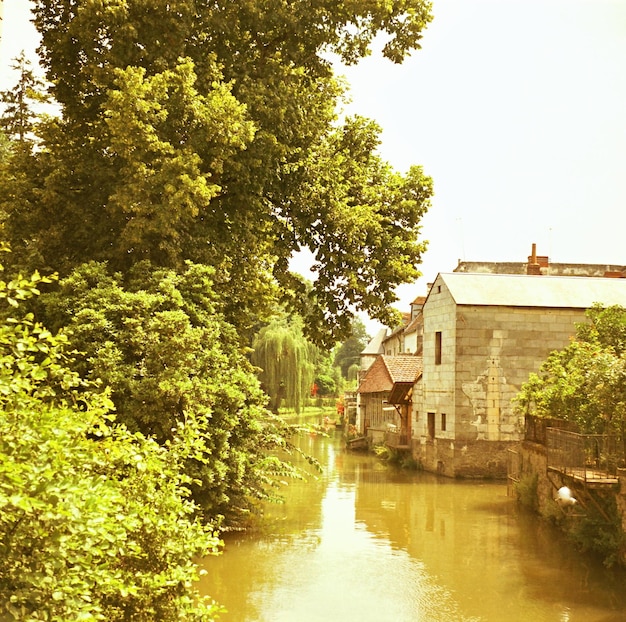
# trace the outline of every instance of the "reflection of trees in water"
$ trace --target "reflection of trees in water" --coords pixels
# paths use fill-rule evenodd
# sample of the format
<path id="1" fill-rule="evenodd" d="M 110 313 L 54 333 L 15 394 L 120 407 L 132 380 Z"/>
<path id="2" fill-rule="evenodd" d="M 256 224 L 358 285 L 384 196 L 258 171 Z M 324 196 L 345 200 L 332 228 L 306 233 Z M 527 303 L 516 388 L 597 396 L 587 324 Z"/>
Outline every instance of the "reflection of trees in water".
<path id="1" fill-rule="evenodd" d="M 505 484 L 456 481 L 425 473 L 402 471 L 386 466 L 370 455 L 344 453 L 340 437 L 302 439 L 302 447 L 321 461 L 324 468 L 318 479 L 290 484 L 285 505 L 269 505 L 262 530 L 229 538 L 225 557 L 207 561 L 206 591 L 229 605 L 232 611 L 223 622 L 277 619 L 273 607 L 285 607 L 285 594 L 325 606 L 336 588 L 342 590 L 341 601 L 357 601 L 366 609 L 366 598 L 375 598 L 395 613 L 397 622 L 454 622 L 473 619 L 489 622 L 568 619 L 592 622 L 625 620 L 624 575 L 605 570 L 602 566 L 582 559 L 564 542 L 564 536 L 536 517 L 518 513 L 513 502 L 507 498 Z M 367 595 L 367 581 L 375 582 Z M 343 616 L 347 622 L 357 618 Z"/>

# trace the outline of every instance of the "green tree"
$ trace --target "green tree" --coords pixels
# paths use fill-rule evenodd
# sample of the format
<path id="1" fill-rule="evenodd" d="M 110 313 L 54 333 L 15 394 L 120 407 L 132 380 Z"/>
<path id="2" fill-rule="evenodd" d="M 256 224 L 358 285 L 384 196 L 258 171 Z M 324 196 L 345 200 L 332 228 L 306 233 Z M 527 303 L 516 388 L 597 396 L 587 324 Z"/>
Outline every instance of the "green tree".
<path id="1" fill-rule="evenodd" d="M 3 104 L 0 119 L 0 129 L 10 138 L 22 143 L 31 138 L 38 115 L 36 108 L 37 104 L 47 103 L 48 98 L 44 90 L 45 85 L 42 80 L 36 77 L 32 68 L 32 64 L 26 57 L 23 50 L 10 67 L 18 74 L 18 81 L 14 88 L 10 90 L 0 91 L 0 100 Z"/>
<path id="2" fill-rule="evenodd" d="M 401 176 L 377 156 L 380 129 L 374 123 L 358 118 L 339 123 L 336 114 L 344 89 L 334 77 L 328 54 L 333 52 L 350 64 L 366 54 L 375 35 L 387 35 L 383 54 L 396 63 L 420 45 L 421 35 L 431 18 L 428 0 L 332 2 L 251 1 L 155 0 L 147 11 L 143 0 L 68 3 L 63 0 L 35 0 L 35 23 L 42 36 L 41 59 L 63 115 L 41 126 L 42 149 L 24 171 L 30 182 L 18 205 L 12 200 L 1 205 L 9 214 L 6 228 L 18 261 L 53 267 L 65 276 L 82 260 L 108 260 L 113 270 L 125 270 L 141 259 L 179 270 L 187 260 L 216 267 L 215 283 L 226 319 L 244 336 L 270 315 L 277 297 L 298 307 L 310 336 L 329 345 L 348 332 L 353 311 L 361 309 L 384 322 L 393 322 L 394 286 L 416 278 L 425 244 L 419 240 L 421 218 L 428 207 L 433 185 L 418 166 Z M 290 256 L 305 246 L 314 254 L 318 277 L 306 302 L 304 286 L 287 270 Z M 15 196 L 9 187 L 0 196 Z"/>
<path id="3" fill-rule="evenodd" d="M 351 328 L 351 333 L 348 339 L 342 343 L 335 355 L 334 364 L 340 368 L 344 378 L 349 380 L 349 370 L 354 365 L 360 366 L 360 355 L 370 341 L 370 337 L 368 336 L 366 327 L 362 320 L 358 317 L 353 320 Z"/>
<path id="4" fill-rule="evenodd" d="M 146 621 L 213 620 L 218 607 L 198 596 L 192 586 L 198 575 L 194 560 L 215 551 L 219 540 L 194 517 L 194 507 L 189 497 L 190 480 L 181 467 L 199 450 L 193 417 L 179 425 L 170 443 L 163 447 L 115 422 L 107 392 L 97 392 L 68 367 L 68 338 L 62 333 L 54 335 L 27 313 L 19 317 L 19 303 L 37 293 L 42 279 L 36 274 L 30 279 L 20 278 L 0 282 L 1 315 L 0 330 L 0 516 L 0 618 L 20 621 L 43 620 L 62 622 L 69 620 Z"/>
<path id="5" fill-rule="evenodd" d="M 296 315 L 289 318 L 285 317 L 275 320 L 260 330 L 253 343 L 252 362 L 260 368 L 260 380 L 271 401 L 271 409 L 277 413 L 282 403 L 288 408 L 292 408 L 299 414 L 305 399 L 309 396 L 315 377 L 315 362 L 318 355 L 317 348 L 307 340 L 303 333 L 300 319 Z"/>
<path id="6" fill-rule="evenodd" d="M 551 417 L 575 422 L 583 433 L 614 433 L 626 443 L 624 428 L 626 424 L 626 309 L 619 306 L 604 308 L 599 304 L 587 311 L 588 322 L 577 325 L 576 339 L 563 350 L 552 352 L 536 374 L 531 374 L 527 383 L 523 385 L 516 401 L 519 412 L 542 417 Z"/>
<path id="7" fill-rule="evenodd" d="M 61 281 L 56 291 L 42 296 L 44 312 L 52 327 L 67 326 L 71 346 L 85 354 L 76 364 L 76 370 L 85 377 L 108 386 L 120 420 L 130 429 L 152 437 L 163 447 L 172 442 L 177 429 L 192 415 L 196 421 L 197 451 L 186 463 L 185 470 L 195 481 L 190 487 L 203 517 L 218 527 L 223 516 L 226 526 L 242 525 L 255 500 L 268 498 L 285 477 L 301 477 L 297 469 L 275 457 L 276 450 L 287 454 L 295 450 L 290 441 L 294 431 L 265 409 L 267 398 L 260 388 L 254 370 L 240 349 L 236 333 L 214 309 L 215 294 L 212 290 L 213 269 L 191 264 L 178 273 L 165 269 L 156 269 L 147 262 L 138 263 L 124 279 L 121 274 L 109 275 L 105 265 L 92 262 L 83 265 Z"/>

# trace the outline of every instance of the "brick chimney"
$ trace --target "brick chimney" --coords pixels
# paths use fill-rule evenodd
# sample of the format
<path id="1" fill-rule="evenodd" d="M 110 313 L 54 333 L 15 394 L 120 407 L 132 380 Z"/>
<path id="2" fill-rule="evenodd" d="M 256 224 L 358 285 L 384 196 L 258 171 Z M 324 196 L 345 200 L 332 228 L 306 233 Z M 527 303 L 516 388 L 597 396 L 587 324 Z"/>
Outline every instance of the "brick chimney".
<path id="1" fill-rule="evenodd" d="M 532 245 L 532 254 L 528 258 L 527 271 L 527 275 L 541 275 L 541 266 L 538 260 L 536 250 L 536 245 L 534 242 Z"/>

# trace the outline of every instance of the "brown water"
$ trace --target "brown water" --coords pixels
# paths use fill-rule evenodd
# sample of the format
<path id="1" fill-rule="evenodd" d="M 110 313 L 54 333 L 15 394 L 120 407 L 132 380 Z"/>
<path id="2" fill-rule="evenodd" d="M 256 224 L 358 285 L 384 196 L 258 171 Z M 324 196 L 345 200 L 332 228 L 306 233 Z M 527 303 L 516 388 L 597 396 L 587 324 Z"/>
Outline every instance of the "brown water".
<path id="1" fill-rule="evenodd" d="M 285 504 L 270 506 L 259 532 L 227 538 L 224 555 L 206 560 L 202 588 L 229 610 L 219 618 L 224 622 L 543 622 L 626 622 L 626 576 L 576 554 L 560 534 L 537 518 L 520 513 L 506 493 L 506 484 L 461 482 L 417 472 L 401 471 L 384 465 L 371 455 L 345 452 L 338 432 L 334 438 L 312 437 L 303 441 L 305 449 L 318 457 L 325 469 L 317 480 L 289 485 Z"/>

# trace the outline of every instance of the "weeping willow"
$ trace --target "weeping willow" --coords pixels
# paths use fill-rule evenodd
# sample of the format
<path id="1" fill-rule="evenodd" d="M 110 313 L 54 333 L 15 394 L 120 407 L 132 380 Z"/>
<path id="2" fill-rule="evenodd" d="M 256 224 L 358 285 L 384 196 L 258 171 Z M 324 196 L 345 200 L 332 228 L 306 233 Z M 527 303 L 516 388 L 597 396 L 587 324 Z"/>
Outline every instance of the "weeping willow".
<path id="1" fill-rule="evenodd" d="M 270 398 L 272 411 L 277 412 L 282 402 L 288 408 L 292 408 L 299 414 L 306 398 L 309 394 L 314 379 L 317 348 L 304 337 L 301 327 L 297 321 L 277 320 L 262 329 L 254 339 L 252 361 L 261 370 L 259 378 L 266 392 Z"/>

